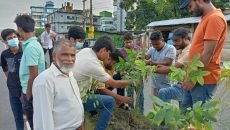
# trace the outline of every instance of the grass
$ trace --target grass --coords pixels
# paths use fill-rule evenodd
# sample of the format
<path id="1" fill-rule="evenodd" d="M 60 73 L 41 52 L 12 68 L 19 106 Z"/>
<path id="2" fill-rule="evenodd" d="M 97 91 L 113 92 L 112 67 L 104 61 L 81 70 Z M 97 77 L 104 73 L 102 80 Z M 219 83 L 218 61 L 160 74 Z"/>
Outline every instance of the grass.
<path id="1" fill-rule="evenodd" d="M 115 109 L 113 113 L 111 121 L 109 123 L 107 130 L 151 130 L 155 128 L 151 123 L 152 122 L 143 115 L 138 112 L 134 111 L 135 110 L 127 111 L 122 109 L 116 108 Z M 84 127 L 85 125 L 85 130 L 94 130 L 98 119 L 98 114 L 93 116 L 92 116 L 88 113 L 85 113 L 85 122 Z"/>

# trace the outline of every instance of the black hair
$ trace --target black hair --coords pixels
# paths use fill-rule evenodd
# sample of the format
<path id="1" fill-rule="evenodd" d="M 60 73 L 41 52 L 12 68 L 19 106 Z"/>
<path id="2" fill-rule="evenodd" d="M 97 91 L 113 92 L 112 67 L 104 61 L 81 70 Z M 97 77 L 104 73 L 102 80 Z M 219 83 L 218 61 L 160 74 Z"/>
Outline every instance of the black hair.
<path id="1" fill-rule="evenodd" d="M 74 26 L 70 28 L 68 32 L 68 39 L 72 38 L 71 37 L 75 39 L 85 39 L 86 36 L 84 35 L 86 35 L 84 30 L 82 30 L 84 29 L 79 26 Z"/>
<path id="2" fill-rule="evenodd" d="M 188 32 L 184 27 L 180 27 L 178 28 L 173 31 L 172 40 L 177 40 L 179 38 L 188 38 L 186 39 L 190 40 L 190 38 L 188 34 Z"/>
<path id="3" fill-rule="evenodd" d="M 111 54 L 111 59 L 114 61 L 119 62 L 119 57 L 123 58 L 122 57 L 122 56 L 121 52 L 117 49 L 112 53 Z"/>
<path id="4" fill-rule="evenodd" d="M 128 33 L 125 34 L 123 38 L 123 40 L 133 40 L 133 35 L 132 34 L 128 32 Z"/>
<path id="5" fill-rule="evenodd" d="M 210 3 L 212 1 L 210 0 L 204 0 L 205 3 Z"/>
<path id="6" fill-rule="evenodd" d="M 46 25 L 45 23 L 45 28 L 50 28 L 51 26 L 51 24 L 47 23 Z"/>
<path id="7" fill-rule="evenodd" d="M 7 28 L 9 29 L 5 29 L 1 32 L 1 36 L 4 41 L 6 41 L 6 37 L 11 34 L 15 33 L 17 36 L 17 32 L 13 29 L 11 29 Z"/>
<path id="8" fill-rule="evenodd" d="M 156 31 L 152 33 L 150 37 L 150 40 L 159 40 L 163 39 L 163 36 L 161 32 L 160 31 Z"/>
<path id="9" fill-rule="evenodd" d="M 95 52 L 99 52 L 101 50 L 99 49 L 106 48 L 107 51 L 111 51 L 112 53 L 114 50 L 114 44 L 111 38 L 112 37 L 110 37 L 106 35 L 102 36 L 96 40 L 98 41 L 95 42 L 95 44 L 92 48 Z"/>
<path id="10" fill-rule="evenodd" d="M 17 27 L 18 27 L 22 28 L 24 32 L 29 33 L 30 32 L 34 32 L 35 24 L 35 23 L 34 19 L 30 16 L 26 14 L 22 14 L 24 15 L 18 15 L 15 20 L 14 22 L 16 23 Z"/>

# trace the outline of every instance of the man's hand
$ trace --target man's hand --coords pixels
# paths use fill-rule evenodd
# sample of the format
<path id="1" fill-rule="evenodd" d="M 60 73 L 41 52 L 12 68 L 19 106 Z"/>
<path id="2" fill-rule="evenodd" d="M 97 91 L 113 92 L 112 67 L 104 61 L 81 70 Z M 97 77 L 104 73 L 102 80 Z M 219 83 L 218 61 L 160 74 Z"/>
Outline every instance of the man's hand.
<path id="1" fill-rule="evenodd" d="M 169 67 L 164 65 L 157 65 L 157 67 L 156 72 L 162 74 L 167 74 L 171 71 Z"/>
<path id="2" fill-rule="evenodd" d="M 120 96 L 117 101 L 119 104 L 127 103 L 128 104 L 132 104 L 133 102 L 133 98 L 124 96 Z"/>
<path id="3" fill-rule="evenodd" d="M 32 97 L 32 89 L 31 92 L 28 88 L 27 90 L 26 97 L 27 101 L 30 101 Z"/>
<path id="4" fill-rule="evenodd" d="M 182 82 L 182 86 L 184 90 L 188 90 L 187 91 L 192 89 L 195 85 L 192 83 L 188 81 L 184 81 L 186 82 Z"/>
<path id="5" fill-rule="evenodd" d="M 145 61 L 146 66 L 147 65 L 150 65 L 151 61 Z"/>

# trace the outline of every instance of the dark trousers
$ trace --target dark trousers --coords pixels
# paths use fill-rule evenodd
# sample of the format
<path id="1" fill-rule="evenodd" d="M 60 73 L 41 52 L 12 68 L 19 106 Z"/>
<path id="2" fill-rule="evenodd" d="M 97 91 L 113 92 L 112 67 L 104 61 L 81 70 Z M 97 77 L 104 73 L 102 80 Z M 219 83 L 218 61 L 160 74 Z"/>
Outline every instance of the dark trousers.
<path id="1" fill-rule="evenodd" d="M 117 88 L 117 94 L 123 96 L 125 96 L 125 89 L 123 88 Z M 115 80 L 121 80 L 121 76 L 120 73 L 118 73 L 114 75 L 113 78 Z"/>
<path id="2" fill-rule="evenodd" d="M 53 60 L 52 59 L 53 48 L 49 49 L 47 49 L 43 48 L 44 54 L 46 54 L 47 50 L 49 54 L 50 64 L 51 64 Z"/>
<path id="3" fill-rule="evenodd" d="M 29 101 L 28 99 L 27 101 L 26 94 L 23 94 L 23 110 L 26 116 L 29 123 L 31 129 L 33 130 L 33 103 L 32 105 L 33 102 L 32 97 Z"/>
<path id="4" fill-rule="evenodd" d="M 20 96 L 13 96 L 10 94 L 9 93 L 9 98 L 11 107 L 14 117 L 16 126 L 16 130 L 24 130 L 24 125 L 23 114 L 22 103 L 20 99 Z"/>

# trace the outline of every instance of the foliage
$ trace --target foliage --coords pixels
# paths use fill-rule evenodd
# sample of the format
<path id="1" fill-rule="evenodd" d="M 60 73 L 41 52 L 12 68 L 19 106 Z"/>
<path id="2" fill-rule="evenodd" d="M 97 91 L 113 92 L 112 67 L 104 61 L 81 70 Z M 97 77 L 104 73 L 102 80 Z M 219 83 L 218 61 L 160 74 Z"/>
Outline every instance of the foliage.
<path id="1" fill-rule="evenodd" d="M 154 129 L 154 127 L 149 119 L 143 115 L 134 111 L 133 110 L 129 111 L 123 109 L 117 108 L 115 108 L 113 112 L 111 120 L 107 128 L 107 130 L 147 130 Z M 86 112 L 85 115 L 85 121 L 84 126 L 85 130 L 94 130 L 98 120 L 98 114 L 93 116 Z"/>
<path id="2" fill-rule="evenodd" d="M 219 108 L 218 106 L 220 102 L 215 100 L 211 100 L 203 104 L 200 102 L 195 103 L 192 109 L 190 108 L 185 114 L 181 114 L 180 108 L 177 105 L 168 103 L 162 101 L 158 98 L 156 97 L 152 97 L 154 102 L 153 107 L 153 108 L 149 113 L 147 116 L 152 122 L 155 126 L 165 125 L 171 129 L 171 130 L 182 129 L 180 128 L 188 129 L 189 126 L 192 125 L 199 130 L 200 130 L 204 127 L 207 130 L 212 130 L 211 122 L 217 122 L 217 120 L 215 117 L 219 112 Z"/>
<path id="3" fill-rule="evenodd" d="M 100 32 L 95 32 L 95 37 L 96 39 L 102 36 L 102 35 L 106 35 L 110 36 L 115 43 L 116 48 L 120 48 L 123 47 L 123 40 L 121 35 L 114 33 L 110 33 L 106 32 L 108 33 Z"/>
<path id="4" fill-rule="evenodd" d="M 202 85 L 204 84 L 204 80 L 203 77 L 208 75 L 210 73 L 206 71 L 201 70 L 203 69 L 201 68 L 205 66 L 204 65 L 199 59 L 200 59 L 200 55 L 196 55 L 190 62 L 191 63 L 185 63 L 183 68 L 170 67 L 171 71 L 168 76 L 171 80 L 179 82 L 178 81 L 184 82 L 182 81 L 189 81 L 193 83 L 193 84 L 200 83 L 198 84 Z"/>
<path id="5" fill-rule="evenodd" d="M 123 79 L 131 79 L 134 86 L 137 86 L 135 82 L 145 77 L 149 74 L 153 73 L 155 71 L 156 67 L 154 66 L 149 66 L 145 64 L 143 53 L 144 50 L 138 53 L 133 50 L 129 49 L 126 49 L 126 51 L 128 54 L 128 56 L 124 59 L 120 57 L 119 58 L 119 63 L 115 64 L 115 69 L 121 73 Z"/>
<path id="6" fill-rule="evenodd" d="M 230 61 L 227 61 L 223 63 L 224 68 L 221 69 L 221 74 L 220 83 L 225 83 L 225 86 L 226 84 L 229 88 L 230 86 Z"/>
<path id="7" fill-rule="evenodd" d="M 213 4 L 218 8 L 229 8 L 230 6 L 229 0 L 213 0 Z"/>
<path id="8" fill-rule="evenodd" d="M 136 2 L 136 9 L 133 8 L 134 2 L 131 1 L 133 0 L 126 0 L 128 1 L 124 1 L 120 4 L 122 5 L 121 8 L 126 9 L 124 10 L 128 11 L 126 19 L 126 29 L 129 30 L 135 29 L 137 30 L 141 30 L 145 29 L 145 26 L 151 22 L 155 21 L 168 19 L 177 18 L 188 16 L 190 16 L 190 15 L 187 10 L 184 10 L 180 11 L 178 7 L 179 4 L 180 6 L 181 0 L 140 0 Z"/>
<path id="9" fill-rule="evenodd" d="M 45 31 L 45 29 L 41 28 L 36 28 L 35 31 L 35 35 L 38 39 L 40 37 L 41 33 Z"/>
<path id="10" fill-rule="evenodd" d="M 179 10 L 179 5 L 181 4 L 181 0 L 137 0 L 139 1 L 133 0 L 125 0 L 121 3 L 120 7 L 128 11 L 126 19 L 126 28 L 127 30 L 131 30 L 135 29 L 137 30 L 141 30 L 145 29 L 146 25 L 150 23 L 150 22 L 163 20 L 179 18 L 184 17 L 188 17 L 192 15 L 193 14 L 189 13 L 187 9 L 183 10 Z M 230 5 L 228 2 L 228 0 L 214 0 L 213 2 L 216 7 L 219 8 L 230 7 Z M 136 3 L 136 9 L 134 9 L 134 3 Z"/>

